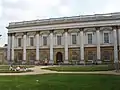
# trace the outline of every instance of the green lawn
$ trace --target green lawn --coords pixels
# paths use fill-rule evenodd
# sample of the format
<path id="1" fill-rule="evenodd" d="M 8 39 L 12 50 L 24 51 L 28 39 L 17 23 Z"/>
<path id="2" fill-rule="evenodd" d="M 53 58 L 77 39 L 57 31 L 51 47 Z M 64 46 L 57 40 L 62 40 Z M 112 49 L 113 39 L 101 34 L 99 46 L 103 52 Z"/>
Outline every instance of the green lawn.
<path id="1" fill-rule="evenodd" d="M 41 75 L 25 76 L 0 76 L 0 90 L 120 90 L 120 76 L 108 75 L 92 75 L 80 74 L 82 75 L 78 74 L 44 74 L 46 75 Z"/>
<path id="2" fill-rule="evenodd" d="M 55 71 L 70 71 L 74 72 L 87 71 L 103 71 L 114 70 L 114 67 L 111 65 L 95 65 L 93 66 L 60 66 L 52 67 L 42 68 L 45 69 Z"/>

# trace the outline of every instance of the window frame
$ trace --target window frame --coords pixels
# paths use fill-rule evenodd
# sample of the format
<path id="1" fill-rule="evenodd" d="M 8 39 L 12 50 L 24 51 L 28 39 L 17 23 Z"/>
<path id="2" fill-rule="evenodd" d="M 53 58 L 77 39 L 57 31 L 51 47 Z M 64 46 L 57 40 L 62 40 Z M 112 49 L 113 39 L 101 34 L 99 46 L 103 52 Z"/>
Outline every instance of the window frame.
<path id="1" fill-rule="evenodd" d="M 57 35 L 57 45 L 62 45 L 62 35 Z M 60 44 L 58 38 L 58 37 L 60 37 Z"/>
<path id="2" fill-rule="evenodd" d="M 76 45 L 77 44 L 77 34 L 76 33 L 73 33 L 71 34 L 71 40 L 72 42 L 71 43 L 72 45 Z M 75 38 L 75 41 L 73 40 L 73 36 L 75 36 L 76 38 Z M 75 42 L 75 43 L 74 43 Z"/>
<path id="3" fill-rule="evenodd" d="M 88 41 L 87 39 L 88 42 L 86 43 L 91 44 L 93 44 L 93 34 L 92 33 L 88 33 L 87 35 L 88 39 L 87 37 Z M 91 35 L 91 40 L 89 39 L 89 35 Z M 89 42 L 89 40 L 90 40 L 90 41 Z"/>
<path id="4" fill-rule="evenodd" d="M 46 35 L 42 36 L 42 38 L 43 46 L 47 46 L 48 44 L 48 39 L 47 41 L 48 37 Z M 44 37 L 46 37 L 46 44 L 44 44 Z"/>
<path id="5" fill-rule="evenodd" d="M 22 45 L 22 38 L 18 38 L 18 47 L 21 47 Z M 20 40 L 20 41 L 19 42 L 19 40 Z"/>
<path id="6" fill-rule="evenodd" d="M 32 36 L 28 38 L 30 39 L 29 42 L 30 40 L 30 46 L 34 46 L 34 37 Z M 33 40 L 33 42 L 31 43 L 31 37 Z"/>
<path id="7" fill-rule="evenodd" d="M 110 37 L 109 32 L 104 32 L 103 35 L 103 43 L 106 44 L 110 43 Z M 105 34 L 108 34 L 108 42 L 105 42 Z"/>

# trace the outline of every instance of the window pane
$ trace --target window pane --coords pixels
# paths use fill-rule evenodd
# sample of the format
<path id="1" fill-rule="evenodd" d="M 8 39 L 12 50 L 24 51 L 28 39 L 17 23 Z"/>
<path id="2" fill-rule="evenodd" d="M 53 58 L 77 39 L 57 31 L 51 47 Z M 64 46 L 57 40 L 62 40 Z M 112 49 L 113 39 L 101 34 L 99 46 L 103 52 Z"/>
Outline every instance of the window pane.
<path id="1" fill-rule="evenodd" d="M 109 34 L 108 33 L 104 33 L 104 43 L 109 43 Z"/>
<path id="2" fill-rule="evenodd" d="M 72 35 L 72 44 L 76 44 L 76 35 Z"/>
<path id="3" fill-rule="evenodd" d="M 43 36 L 43 45 L 47 45 L 47 37 L 45 36 Z"/>
<path id="4" fill-rule="evenodd" d="M 34 44 L 34 38 L 32 37 L 30 37 L 30 46 L 33 46 Z"/>
<path id="5" fill-rule="evenodd" d="M 21 47 L 21 38 L 18 38 L 18 46 Z"/>
<path id="6" fill-rule="evenodd" d="M 57 44 L 60 45 L 61 45 L 61 36 L 57 36 Z"/>
<path id="7" fill-rule="evenodd" d="M 88 34 L 88 44 L 92 44 L 92 34 Z"/>

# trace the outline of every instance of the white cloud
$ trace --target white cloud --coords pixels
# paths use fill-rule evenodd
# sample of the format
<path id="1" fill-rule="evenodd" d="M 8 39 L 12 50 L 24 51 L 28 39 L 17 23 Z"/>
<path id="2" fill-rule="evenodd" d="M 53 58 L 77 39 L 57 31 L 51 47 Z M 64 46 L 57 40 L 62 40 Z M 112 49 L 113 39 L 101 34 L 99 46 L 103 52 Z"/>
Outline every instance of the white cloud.
<path id="1" fill-rule="evenodd" d="M 115 12 L 120 12 L 120 4 L 119 6 L 120 1 L 118 0 L 108 0 L 108 2 L 106 4 L 104 11 L 104 13 L 108 13 Z"/>
<path id="2" fill-rule="evenodd" d="M 60 6 L 59 9 L 59 13 L 63 16 L 70 16 L 68 15 L 72 12 L 70 12 L 70 8 L 67 6 Z"/>

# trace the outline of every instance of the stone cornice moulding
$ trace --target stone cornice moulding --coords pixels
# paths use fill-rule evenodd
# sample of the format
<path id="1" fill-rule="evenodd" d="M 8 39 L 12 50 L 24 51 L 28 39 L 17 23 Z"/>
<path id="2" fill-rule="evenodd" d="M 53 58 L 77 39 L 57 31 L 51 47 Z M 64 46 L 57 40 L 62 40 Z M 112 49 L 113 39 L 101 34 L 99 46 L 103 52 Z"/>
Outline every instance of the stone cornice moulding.
<path id="1" fill-rule="evenodd" d="M 11 29 L 10 28 L 18 27 L 22 27 L 20 26 L 25 27 L 39 25 L 48 25 L 55 24 L 68 23 L 75 22 L 73 23 L 78 22 L 89 22 L 94 21 L 98 21 L 102 20 L 100 21 L 111 20 L 116 20 L 120 19 L 120 12 L 116 13 L 114 13 L 100 14 L 88 15 L 84 15 L 76 16 L 68 17 L 54 18 L 47 19 L 37 20 L 27 21 L 19 22 L 15 22 L 9 23 L 9 26 L 5 28 Z"/>
<path id="2" fill-rule="evenodd" d="M 100 21 L 98 22 L 94 22 L 80 23 L 65 24 L 55 25 L 41 26 L 39 26 L 35 27 L 37 26 L 30 28 L 31 27 L 26 27 L 22 28 L 24 27 L 19 28 L 11 29 L 8 30 L 9 33 L 16 32 L 23 32 L 34 31 L 38 31 L 36 30 L 40 31 L 43 30 L 41 31 L 50 30 L 55 30 L 62 29 L 60 30 L 65 29 L 70 29 L 79 28 L 83 28 L 98 27 L 108 27 L 111 26 L 109 27 L 114 26 L 118 25 L 116 26 L 120 25 L 120 20 L 116 21 L 111 21 L 107 22 L 109 21 L 104 22 Z"/>

